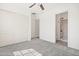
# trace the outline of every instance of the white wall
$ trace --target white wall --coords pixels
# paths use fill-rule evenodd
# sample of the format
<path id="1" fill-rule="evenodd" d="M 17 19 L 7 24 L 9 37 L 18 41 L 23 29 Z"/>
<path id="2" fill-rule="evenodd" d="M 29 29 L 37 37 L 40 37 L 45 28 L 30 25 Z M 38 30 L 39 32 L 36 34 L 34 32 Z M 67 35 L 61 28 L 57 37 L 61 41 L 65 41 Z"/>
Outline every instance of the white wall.
<path id="1" fill-rule="evenodd" d="M 69 17 L 70 21 L 69 19 L 68 29 L 69 27 L 68 32 L 69 32 L 68 35 L 69 36 L 68 39 L 69 39 L 68 42 L 68 46 L 76 49 L 79 49 L 79 25 L 78 27 L 79 23 L 79 7 L 78 9 L 79 5 L 79 4 L 77 4 L 73 6 L 71 11 L 70 12 Z"/>
<path id="2" fill-rule="evenodd" d="M 28 8 L 27 4 L 21 3 L 0 3 L 0 9 L 2 9 L 10 11 L 16 12 L 20 14 L 27 15 L 28 11 L 28 9 L 26 8 Z"/>
<path id="3" fill-rule="evenodd" d="M 23 10 L 22 9 L 20 10 L 18 9 L 22 8 L 26 8 L 22 6 L 25 6 L 21 4 L 16 3 L 18 4 L 2 4 L 2 6 L 0 3 L 0 47 L 3 46 L 7 45 L 21 42 L 26 41 L 32 40 L 31 39 L 31 24 L 30 26 L 31 22 L 31 17 L 30 10 L 26 9 L 24 9 L 29 11 L 27 13 Z M 17 5 L 17 7 L 15 6 Z"/>
<path id="4" fill-rule="evenodd" d="M 56 19 L 55 21 L 55 15 L 60 13 L 63 12 L 68 11 L 68 47 L 75 48 L 75 49 L 79 49 L 79 35 L 78 37 L 79 33 L 79 25 L 78 27 L 79 23 L 79 19 L 78 21 L 79 17 L 78 18 L 79 12 L 79 10 L 78 12 L 79 8 L 78 9 L 79 5 L 79 4 L 44 4 L 45 6 L 45 11 L 44 12 L 40 14 L 40 39 L 41 39 L 55 43 L 56 42 L 55 35 L 56 34 L 55 31 L 55 23 Z"/>
<path id="5" fill-rule="evenodd" d="M 40 19 L 40 39 L 47 40 L 45 41 L 55 42 L 55 20 L 52 20 L 56 18 L 52 16 L 55 16 L 52 14 L 51 16 L 51 12 L 46 12 L 44 13 L 39 15 Z M 51 24 L 51 22 L 52 22 L 52 23 Z M 53 28 L 54 28 L 54 29 L 53 30 Z"/>

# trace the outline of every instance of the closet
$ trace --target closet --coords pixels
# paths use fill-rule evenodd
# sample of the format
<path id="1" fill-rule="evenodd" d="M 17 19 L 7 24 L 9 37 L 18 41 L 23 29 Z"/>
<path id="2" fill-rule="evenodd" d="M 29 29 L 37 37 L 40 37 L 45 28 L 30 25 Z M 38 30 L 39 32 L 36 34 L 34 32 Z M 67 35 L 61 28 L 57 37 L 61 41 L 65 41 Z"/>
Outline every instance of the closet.
<path id="1" fill-rule="evenodd" d="M 56 14 L 56 43 L 60 44 L 61 45 L 67 46 L 68 41 L 67 43 L 68 39 L 68 12 L 67 11 L 65 12 L 61 12 L 63 13 Z"/>

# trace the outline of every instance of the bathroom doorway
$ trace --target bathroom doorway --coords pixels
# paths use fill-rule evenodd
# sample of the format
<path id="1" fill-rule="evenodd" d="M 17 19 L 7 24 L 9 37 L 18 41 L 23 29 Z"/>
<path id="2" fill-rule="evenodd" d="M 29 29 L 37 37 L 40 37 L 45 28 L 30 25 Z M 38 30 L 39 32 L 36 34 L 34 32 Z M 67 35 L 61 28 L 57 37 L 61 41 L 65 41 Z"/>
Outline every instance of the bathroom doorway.
<path id="1" fill-rule="evenodd" d="M 39 39 L 39 18 L 37 13 L 32 13 L 31 16 L 31 39 Z"/>
<path id="2" fill-rule="evenodd" d="M 68 12 L 67 11 L 65 12 L 61 12 L 63 13 L 56 14 L 56 43 L 60 45 L 67 46 L 68 42 Z"/>

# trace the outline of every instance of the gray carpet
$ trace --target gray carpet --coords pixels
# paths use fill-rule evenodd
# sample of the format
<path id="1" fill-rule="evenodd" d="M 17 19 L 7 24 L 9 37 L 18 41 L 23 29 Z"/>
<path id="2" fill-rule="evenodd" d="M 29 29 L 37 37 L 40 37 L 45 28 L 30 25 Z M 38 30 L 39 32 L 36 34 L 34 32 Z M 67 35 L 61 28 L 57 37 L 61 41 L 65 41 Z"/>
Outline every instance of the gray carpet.
<path id="1" fill-rule="evenodd" d="M 6 46 L 2 47 L 0 47 L 0 56 L 13 56 L 13 51 L 23 50 L 26 49 L 30 49 L 31 48 L 37 51 L 43 55 L 44 56 L 79 56 L 79 50 L 71 49 L 73 48 L 68 48 L 64 46 L 62 46 L 55 44 L 45 41 L 38 39 L 34 39 L 34 40 L 27 42 L 29 41 L 27 41 L 20 43 Z"/>

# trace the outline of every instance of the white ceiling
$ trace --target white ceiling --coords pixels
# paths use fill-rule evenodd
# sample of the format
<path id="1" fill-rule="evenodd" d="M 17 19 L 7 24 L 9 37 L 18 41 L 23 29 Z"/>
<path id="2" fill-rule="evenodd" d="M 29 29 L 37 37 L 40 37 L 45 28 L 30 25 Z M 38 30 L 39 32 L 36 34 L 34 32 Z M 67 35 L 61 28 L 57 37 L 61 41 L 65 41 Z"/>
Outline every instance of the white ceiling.
<path id="1" fill-rule="evenodd" d="M 0 3 L 0 9 L 4 9 L 10 11 L 16 12 L 22 14 L 27 15 L 29 11 L 33 13 L 40 13 L 50 10 L 55 10 L 55 9 L 59 10 L 60 8 L 57 7 L 62 7 L 69 6 L 66 2 L 66 4 L 64 3 L 60 4 L 62 3 L 42 3 L 45 9 L 45 10 L 42 11 L 40 7 L 39 8 L 39 3 L 34 6 L 35 7 L 30 8 L 28 7 L 34 3 Z M 63 6 L 63 5 L 64 5 L 65 6 Z"/>
<path id="2" fill-rule="evenodd" d="M 23 14 L 25 14 L 26 10 L 26 8 L 25 4 L 21 3 L 0 3 L 0 9 L 4 9 L 9 11 L 16 12 Z"/>
<path id="3" fill-rule="evenodd" d="M 25 15 L 30 11 L 33 13 L 38 13 L 42 12 L 42 11 L 39 6 L 39 4 L 36 4 L 34 7 L 30 8 L 28 7 L 34 3 L 0 3 L 0 9 L 5 9 L 6 10 L 15 12 L 20 13 Z"/>

